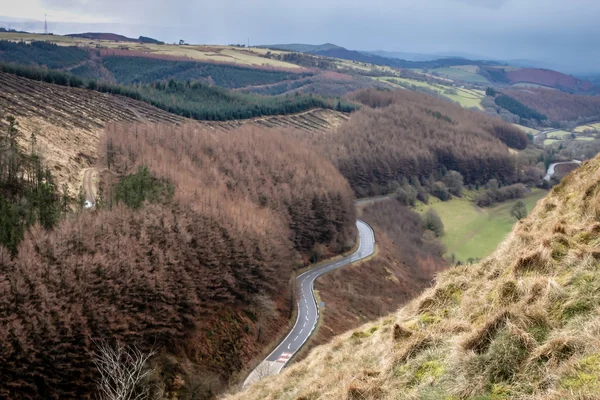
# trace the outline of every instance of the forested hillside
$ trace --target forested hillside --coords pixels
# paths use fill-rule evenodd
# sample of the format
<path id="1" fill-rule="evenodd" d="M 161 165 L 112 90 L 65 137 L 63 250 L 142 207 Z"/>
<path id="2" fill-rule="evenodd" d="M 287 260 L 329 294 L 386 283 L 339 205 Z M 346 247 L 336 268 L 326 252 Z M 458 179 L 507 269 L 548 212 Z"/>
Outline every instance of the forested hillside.
<path id="1" fill-rule="evenodd" d="M 59 46 L 55 44 L 41 41 L 36 41 L 29 43 L 0 40 L 0 61 L 35 66 L 44 66 L 51 69 L 59 69 L 80 63 L 88 58 L 88 51 L 75 47 L 71 47 Z"/>
<path id="2" fill-rule="evenodd" d="M 128 84 L 139 83 L 152 83 L 158 81 L 173 79 L 177 81 L 201 81 L 227 88 L 237 88 L 255 85 L 265 85 L 284 81 L 300 79 L 309 76 L 313 76 L 312 72 L 305 71 L 296 73 L 287 71 L 268 69 L 252 68 L 222 64 L 201 63 L 189 61 L 175 61 L 136 57 L 108 56 L 103 58 L 102 64 L 114 77 L 118 83 Z M 78 75 L 78 69 L 73 69 L 73 74 Z"/>
<path id="3" fill-rule="evenodd" d="M 111 168 L 103 177 L 97 197 L 98 211 L 81 212 L 63 220 L 50 233 L 37 225 L 26 236 L 13 260 L 3 246 L 0 252 L 0 398 L 94 398 L 98 376 L 92 361 L 98 340 L 136 346 L 143 351 L 160 351 L 150 362 L 155 369 L 148 387 L 161 391 L 168 397 L 205 398 L 213 396 L 283 330 L 290 313 L 291 301 L 288 283 L 291 270 L 328 254 L 350 248 L 354 242 L 354 214 L 351 190 L 330 162 L 276 132 L 247 128 L 225 134 L 201 129 L 196 126 L 111 126 L 100 148 L 104 165 Z"/>
<path id="4" fill-rule="evenodd" d="M 553 121 L 575 121 L 581 118 L 600 117 L 600 97 L 596 96 L 587 96 L 570 94 L 555 90 L 539 89 L 518 90 L 514 89 L 506 92 L 525 105 L 538 111 L 546 115 Z"/>
<path id="5" fill-rule="evenodd" d="M 127 97 L 144 102 L 171 113 L 198 120 L 223 121 L 273 115 L 282 115 L 298 113 L 315 108 L 334 109 L 338 111 L 349 112 L 357 109 L 355 105 L 335 99 L 297 93 L 293 95 L 277 96 L 263 96 L 237 92 L 197 82 L 178 82 L 172 79 L 167 82 L 160 81 L 149 84 L 131 86 L 114 84 L 92 80 L 86 82 L 71 73 L 12 64 L 0 64 L 0 71 L 18 76 L 63 86 L 80 88 Z"/>
<path id="6" fill-rule="evenodd" d="M 370 107 L 353 114 L 348 122 L 329 135 L 314 135 L 307 139 L 334 163 L 348 180 L 358 196 L 362 196 L 389 193 L 408 182 L 420 191 L 421 186 L 431 186 L 430 190 L 435 191 L 436 181 L 441 180 L 445 171 L 458 171 L 466 184 L 483 184 L 492 178 L 509 183 L 515 178 L 516 169 L 507 147 L 524 149 L 529 141 L 522 131 L 501 121 L 422 94 L 405 91 L 388 92 L 371 90 L 356 93 L 352 98 Z"/>

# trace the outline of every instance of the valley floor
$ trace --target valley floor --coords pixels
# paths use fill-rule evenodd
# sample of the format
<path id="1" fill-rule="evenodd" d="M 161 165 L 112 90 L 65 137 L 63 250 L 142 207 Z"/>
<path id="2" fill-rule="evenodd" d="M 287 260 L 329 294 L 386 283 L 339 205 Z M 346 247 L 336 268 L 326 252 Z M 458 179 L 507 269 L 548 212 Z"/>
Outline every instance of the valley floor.
<path id="1" fill-rule="evenodd" d="M 443 202 L 431 196 L 429 205 L 419 204 L 415 209 L 421 214 L 431 207 L 440 215 L 445 227 L 445 234 L 441 241 L 448 247 L 446 255 L 450 257 L 455 256 L 456 261 L 466 262 L 470 259 L 484 258 L 492 253 L 498 245 L 511 231 L 516 221 L 510 214 L 511 207 L 519 200 L 509 200 L 491 207 L 483 208 L 478 207 L 467 198 L 460 199 L 456 198 L 449 201 Z M 531 212 L 539 200 L 547 195 L 547 191 L 539 189 L 533 189 L 523 200 L 529 212 Z"/>

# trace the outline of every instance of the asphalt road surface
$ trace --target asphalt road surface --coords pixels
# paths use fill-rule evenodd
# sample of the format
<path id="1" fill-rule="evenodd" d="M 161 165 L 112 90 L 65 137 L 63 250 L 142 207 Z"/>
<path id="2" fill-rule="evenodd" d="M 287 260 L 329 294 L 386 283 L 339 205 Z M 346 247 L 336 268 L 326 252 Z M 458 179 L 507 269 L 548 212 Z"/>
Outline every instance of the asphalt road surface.
<path id="1" fill-rule="evenodd" d="M 296 282 L 297 292 L 297 319 L 292 329 L 285 338 L 266 359 L 253 370 L 245 381 L 244 386 L 254 383 L 269 375 L 278 374 L 285 366 L 293 356 L 306 342 L 316 327 L 319 317 L 319 310 L 314 293 L 314 283 L 317 278 L 332 271 L 365 258 L 373 254 L 375 246 L 374 234 L 372 228 L 363 221 L 358 220 L 357 225 L 359 236 L 359 247 L 357 251 L 348 257 L 332 262 L 311 270 L 297 277 Z"/>
<path id="2" fill-rule="evenodd" d="M 557 165 L 566 164 L 581 164 L 582 162 L 578 160 L 573 160 L 571 161 L 554 163 L 549 165 L 549 166 L 548 170 L 544 178 L 544 180 L 549 181 L 555 173 L 555 168 Z"/>

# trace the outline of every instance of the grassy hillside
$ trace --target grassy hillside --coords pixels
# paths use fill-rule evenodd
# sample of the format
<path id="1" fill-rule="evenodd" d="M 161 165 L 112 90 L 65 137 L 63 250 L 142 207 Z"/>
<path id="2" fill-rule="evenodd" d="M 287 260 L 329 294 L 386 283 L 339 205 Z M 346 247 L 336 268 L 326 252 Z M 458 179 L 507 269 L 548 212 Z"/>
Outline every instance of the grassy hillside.
<path id="1" fill-rule="evenodd" d="M 563 180 L 508 237 L 491 256 L 479 264 L 455 267 L 439 275 L 435 286 L 396 313 L 335 338 L 330 344 L 314 349 L 307 359 L 286 369 L 281 375 L 265 379 L 239 394 L 228 396 L 229 400 L 278 399 L 518 399 L 594 399 L 600 391 L 600 276 L 598 272 L 599 218 L 600 159 L 596 158 Z"/>
<path id="2" fill-rule="evenodd" d="M 477 83 L 484 84 L 490 81 L 483 76 L 479 75 L 475 72 L 469 71 L 464 69 L 458 68 L 439 68 L 431 70 L 430 72 L 439 74 L 439 75 L 451 78 L 452 79 L 460 81 Z"/>
<path id="3" fill-rule="evenodd" d="M 415 91 L 422 91 L 429 94 L 433 94 L 450 100 L 459 104 L 465 108 L 474 108 L 483 109 L 481 101 L 485 96 L 484 91 L 473 89 L 468 89 L 452 86 L 450 82 L 444 85 L 437 83 L 401 77 L 377 77 L 373 79 L 386 82 L 394 87 L 407 89 Z"/>

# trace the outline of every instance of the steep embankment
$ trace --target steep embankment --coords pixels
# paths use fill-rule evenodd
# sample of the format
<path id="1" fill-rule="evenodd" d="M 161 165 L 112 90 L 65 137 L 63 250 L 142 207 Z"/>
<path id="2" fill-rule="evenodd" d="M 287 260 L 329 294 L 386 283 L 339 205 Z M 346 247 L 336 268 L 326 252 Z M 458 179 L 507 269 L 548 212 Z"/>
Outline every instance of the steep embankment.
<path id="1" fill-rule="evenodd" d="M 21 136 L 20 141 L 24 148 L 29 149 L 31 145 L 32 132 L 35 135 L 40 154 L 51 169 L 59 184 L 68 183 L 72 194 L 78 192 L 83 169 L 93 166 L 96 159 L 99 139 L 106 124 L 112 122 L 155 122 L 178 124 L 189 120 L 164 111 L 142 102 L 123 97 L 93 91 L 50 84 L 19 77 L 11 74 L 0 72 L 0 108 L 5 116 L 11 115 L 16 117 L 20 125 Z M 198 124 L 217 130 L 232 130 L 246 123 L 266 127 L 289 127 L 306 131 L 316 131 L 325 130 L 338 125 L 348 118 L 346 114 L 330 110 L 316 109 L 300 114 L 258 118 L 249 120 L 220 122 L 198 122 Z"/>
<path id="2" fill-rule="evenodd" d="M 598 247 L 600 240 L 600 158 L 595 158 L 566 178 L 539 204 L 528 218 L 520 222 L 494 254 L 479 264 L 455 267 L 439 276 L 435 286 L 395 314 L 334 339 L 332 343 L 315 349 L 306 360 L 291 367 L 280 376 L 269 378 L 228 399 L 394 399 L 402 398 L 445 399 L 473 398 L 484 399 L 571 399 L 596 398 L 600 390 L 600 268 Z"/>

